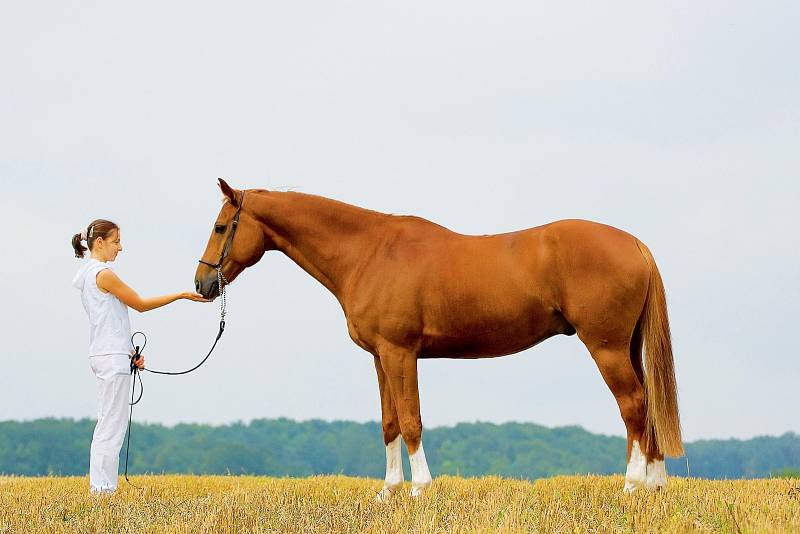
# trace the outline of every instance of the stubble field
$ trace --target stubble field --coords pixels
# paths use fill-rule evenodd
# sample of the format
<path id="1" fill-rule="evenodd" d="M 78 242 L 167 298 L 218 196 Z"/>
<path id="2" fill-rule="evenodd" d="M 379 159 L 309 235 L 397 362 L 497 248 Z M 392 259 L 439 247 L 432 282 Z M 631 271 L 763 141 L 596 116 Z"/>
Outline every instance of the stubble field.
<path id="1" fill-rule="evenodd" d="M 670 478 L 667 491 L 623 495 L 621 476 L 570 476 L 542 479 L 531 482 L 490 477 L 474 479 L 440 476 L 420 500 L 407 497 L 409 485 L 387 503 L 375 503 L 372 498 L 381 487 L 380 480 L 335 476 L 315 477 L 303 479 L 237 476 L 161 476 L 132 476 L 138 489 L 121 480 L 120 490 L 113 496 L 89 496 L 87 477 L 0 477 L 0 532 L 338 532 L 714 532 L 800 532 L 800 479 L 779 479 L 727 481 Z"/>

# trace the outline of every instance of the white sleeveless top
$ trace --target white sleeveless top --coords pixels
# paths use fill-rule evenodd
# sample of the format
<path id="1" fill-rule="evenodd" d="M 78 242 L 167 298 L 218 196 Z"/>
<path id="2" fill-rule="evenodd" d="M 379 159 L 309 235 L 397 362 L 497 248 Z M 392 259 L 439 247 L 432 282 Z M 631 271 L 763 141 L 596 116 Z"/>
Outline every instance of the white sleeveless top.
<path id="1" fill-rule="evenodd" d="M 96 285 L 96 276 L 100 271 L 111 268 L 107 262 L 102 262 L 90 257 L 78 271 L 72 281 L 72 285 L 81 291 L 81 300 L 90 322 L 89 351 L 89 356 L 113 354 L 124 354 L 129 355 L 131 350 L 131 330 L 127 306 L 111 293 L 105 293 Z"/>

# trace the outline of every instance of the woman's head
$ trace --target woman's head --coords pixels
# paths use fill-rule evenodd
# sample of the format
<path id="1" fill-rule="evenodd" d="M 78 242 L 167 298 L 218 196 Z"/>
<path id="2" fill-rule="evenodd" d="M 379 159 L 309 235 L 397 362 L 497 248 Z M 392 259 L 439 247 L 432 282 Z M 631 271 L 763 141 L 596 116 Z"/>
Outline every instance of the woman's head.
<path id="1" fill-rule="evenodd" d="M 111 221 L 100 219 L 91 222 L 83 232 L 74 235 L 72 239 L 72 244 L 76 258 L 83 258 L 87 248 L 80 243 L 86 241 L 87 245 L 93 256 L 103 261 L 113 261 L 120 250 L 122 250 L 119 227 Z"/>

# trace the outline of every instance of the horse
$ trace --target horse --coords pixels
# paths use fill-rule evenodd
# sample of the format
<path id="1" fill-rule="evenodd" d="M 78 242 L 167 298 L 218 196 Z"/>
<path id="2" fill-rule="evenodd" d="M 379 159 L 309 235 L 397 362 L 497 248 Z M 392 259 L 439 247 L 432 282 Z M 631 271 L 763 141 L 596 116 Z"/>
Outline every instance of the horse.
<path id="1" fill-rule="evenodd" d="M 383 439 L 386 453 L 386 476 L 376 499 L 385 502 L 403 483 L 400 437 L 407 446 L 412 474 L 411 497 L 419 497 L 432 482 L 422 443 L 417 361 L 426 358 L 481 358 L 502 356 L 522 351 L 556 335 L 577 335 L 589 352 L 618 405 L 627 433 L 627 465 L 623 492 L 664 488 L 668 482 L 663 457 L 683 455 L 676 384 L 664 285 L 651 252 L 639 239 L 615 227 L 584 220 L 562 220 L 525 230 L 493 235 L 462 235 L 421 217 L 385 214 L 316 195 L 260 189 L 236 190 L 219 178 L 224 201 L 195 274 L 195 289 L 207 298 L 216 299 L 223 284 L 231 283 L 247 268 L 257 263 L 266 251 L 279 250 L 329 290 L 341 305 L 351 340 L 372 355 L 380 394 Z"/>

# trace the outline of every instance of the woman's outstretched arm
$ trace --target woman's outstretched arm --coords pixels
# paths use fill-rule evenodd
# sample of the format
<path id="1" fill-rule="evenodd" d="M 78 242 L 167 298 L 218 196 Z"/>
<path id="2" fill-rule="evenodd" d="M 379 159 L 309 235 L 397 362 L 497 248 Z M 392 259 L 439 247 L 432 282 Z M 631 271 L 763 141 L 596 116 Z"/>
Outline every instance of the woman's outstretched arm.
<path id="1" fill-rule="evenodd" d="M 134 309 L 139 312 L 146 312 L 166 305 L 180 299 L 186 299 L 201 302 L 211 302 L 200 294 L 192 292 L 184 292 L 146 298 L 142 298 L 132 288 L 127 285 L 110 269 L 104 269 L 97 274 L 96 279 L 97 284 L 100 289 L 111 293 L 129 307 Z"/>

